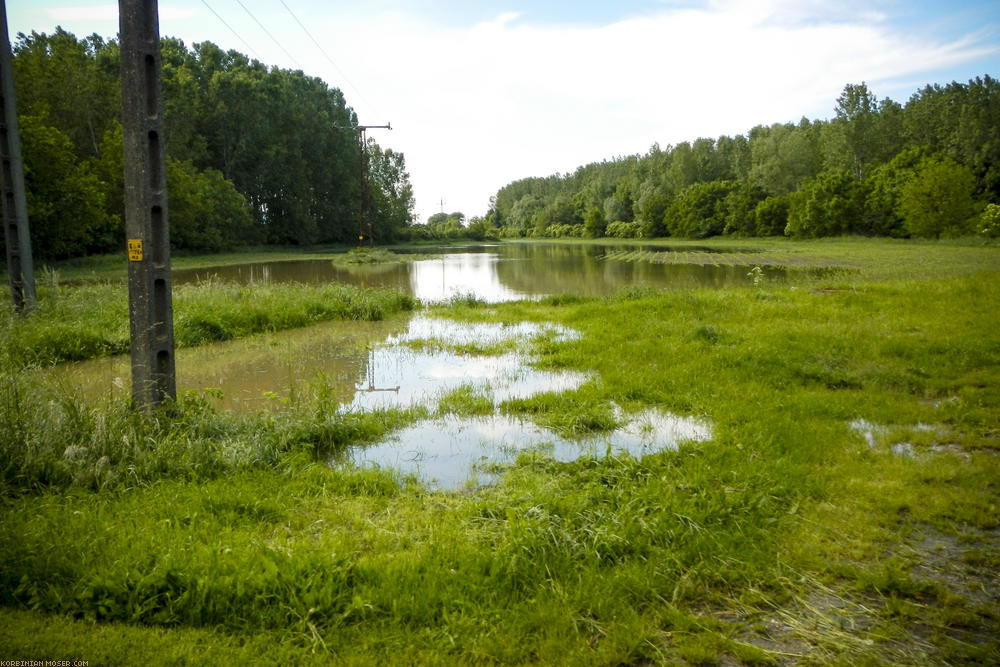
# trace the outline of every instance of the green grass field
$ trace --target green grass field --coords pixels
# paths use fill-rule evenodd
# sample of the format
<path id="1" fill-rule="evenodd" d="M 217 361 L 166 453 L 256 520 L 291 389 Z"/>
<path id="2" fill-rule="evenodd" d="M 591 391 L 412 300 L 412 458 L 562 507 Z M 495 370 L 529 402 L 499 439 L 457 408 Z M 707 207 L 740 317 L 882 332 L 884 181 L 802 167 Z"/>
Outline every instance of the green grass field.
<path id="1" fill-rule="evenodd" d="M 431 491 L 389 472 L 333 470 L 324 463 L 331 452 L 350 443 L 367 442 L 425 415 L 419 410 L 337 415 L 321 393 L 265 415 L 218 413 L 198 397 L 186 396 L 164 414 L 140 415 L 120 403 L 85 404 L 30 372 L 39 363 L 120 351 L 127 342 L 123 295 L 111 284 L 44 288 L 39 314 L 26 322 L 4 314 L 0 409 L 2 483 L 0 549 L 0 659 L 90 660 L 90 664 L 322 663 L 355 664 L 981 664 L 1000 660 L 1000 247 L 849 239 L 800 242 L 761 240 L 715 245 L 735 251 L 753 246 L 791 267 L 837 262 L 837 271 L 727 289 L 658 291 L 633 289 L 608 298 L 552 297 L 535 302 L 488 305 L 465 299 L 428 309 L 435 316 L 463 321 L 559 323 L 580 332 L 579 340 L 537 340 L 533 352 L 538 367 L 584 371 L 596 378 L 575 391 L 507 402 L 496 409 L 600 433 L 613 404 L 629 410 L 658 408 L 711 423 L 713 439 L 644 457 L 598 457 L 561 464 L 541 451 L 524 453 L 494 487 L 458 492 Z M 399 294 L 323 292 L 321 287 L 268 287 L 286 294 L 239 299 L 237 286 L 204 285 L 174 294 L 178 337 L 187 344 L 304 324 L 320 304 L 378 302 L 383 314 L 414 307 Z M 445 411 L 481 413 L 490 400 L 458 391 L 438 406 Z M 231 304 L 203 339 L 191 332 L 222 303 Z M 362 316 L 338 304 L 313 319 Z M 617 261 L 668 261 L 648 255 L 621 256 Z"/>

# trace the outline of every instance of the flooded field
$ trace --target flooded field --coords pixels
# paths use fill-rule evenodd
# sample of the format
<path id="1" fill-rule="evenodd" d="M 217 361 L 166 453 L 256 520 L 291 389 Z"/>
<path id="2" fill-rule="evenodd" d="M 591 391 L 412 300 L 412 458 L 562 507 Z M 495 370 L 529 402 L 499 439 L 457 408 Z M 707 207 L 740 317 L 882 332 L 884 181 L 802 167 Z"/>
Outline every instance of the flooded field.
<path id="1" fill-rule="evenodd" d="M 379 443 L 338 452 L 333 463 L 391 468 L 405 475 L 415 475 L 432 487 L 452 489 L 491 481 L 495 467 L 513 460 L 524 449 L 540 449 L 562 461 L 582 456 L 629 453 L 637 456 L 677 444 L 678 439 L 707 439 L 706 425 L 657 412 L 618 416 L 619 429 L 596 436 L 566 438 L 526 420 L 499 414 L 503 402 L 576 389 L 592 378 L 578 372 L 535 369 L 525 351 L 534 338 L 556 342 L 574 339 L 576 332 L 563 327 L 525 323 L 513 325 L 461 323 L 419 315 L 382 322 L 334 322 L 301 329 L 177 351 L 178 391 L 196 391 L 224 410 L 280 410 L 298 398 L 322 396 L 342 412 L 422 406 L 438 417 L 412 426 Z M 75 391 L 96 401 L 110 393 L 126 396 L 129 390 L 129 360 L 125 356 L 64 365 L 54 371 Z M 491 414 L 468 418 L 440 413 L 439 400 L 459 390 L 494 406 Z M 466 354 L 455 349 L 470 346 L 505 350 L 497 354 Z"/>
<path id="2" fill-rule="evenodd" d="M 255 263 L 173 272 L 174 285 L 214 279 L 244 283 L 294 282 L 315 283 L 337 282 L 366 287 L 390 287 L 402 290 L 425 302 L 441 302 L 456 296 L 472 295 L 485 302 L 499 302 L 567 293 L 589 296 L 605 296 L 632 286 L 659 288 L 723 287 L 749 283 L 748 265 L 727 263 L 724 255 L 693 247 L 686 249 L 687 254 L 720 258 L 716 264 L 702 259 L 698 262 L 622 261 L 622 248 L 594 245 L 543 244 L 502 244 L 449 249 L 437 258 L 382 264 L 343 265 L 326 260 L 308 260 Z M 781 279 L 786 271 L 783 267 L 773 266 L 762 257 L 762 269 L 769 279 Z M 740 257 L 753 256 L 743 252 Z"/>
<path id="3" fill-rule="evenodd" d="M 617 428 L 595 435 L 568 438 L 531 421 L 504 414 L 504 402 L 574 390 L 594 379 L 578 372 L 541 370 L 533 366 L 528 351 L 539 338 L 554 343 L 574 339 L 578 333 L 562 327 L 524 323 L 513 325 L 460 323 L 416 313 L 379 322 L 334 321 L 300 329 L 177 350 L 177 384 L 179 392 L 197 391 L 219 409 L 240 411 L 281 410 L 299 400 L 320 400 L 336 412 L 419 407 L 434 417 L 405 429 L 383 442 L 338 452 L 333 464 L 391 468 L 443 489 L 490 482 L 498 468 L 526 450 L 536 450 L 560 460 L 627 453 L 637 456 L 676 445 L 678 441 L 709 438 L 707 425 L 674 415 L 651 412 L 635 415 L 616 413 Z M 279 282 L 339 283 L 400 288 L 428 304 L 466 296 L 490 303 L 556 294 L 607 295 L 629 286 L 660 288 L 746 284 L 751 280 L 744 265 L 636 262 L 608 259 L 608 249 L 598 246 L 507 244 L 466 248 L 431 259 L 348 266 L 325 260 L 249 264 L 175 273 L 175 283 L 221 280 L 251 285 Z M 110 394 L 127 397 L 131 375 L 127 356 L 64 365 L 53 371 L 74 391 L 95 401 Z M 457 416 L 438 406 L 455 391 L 474 398 L 489 409 L 475 417 Z M 780 269 L 766 268 L 770 276 L 780 276 Z"/>

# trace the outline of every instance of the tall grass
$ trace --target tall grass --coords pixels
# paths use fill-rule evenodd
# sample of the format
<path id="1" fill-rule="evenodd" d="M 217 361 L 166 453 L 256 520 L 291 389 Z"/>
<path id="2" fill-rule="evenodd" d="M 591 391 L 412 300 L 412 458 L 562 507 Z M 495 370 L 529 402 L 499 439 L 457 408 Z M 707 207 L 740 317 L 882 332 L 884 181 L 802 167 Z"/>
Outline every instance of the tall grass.
<path id="1" fill-rule="evenodd" d="M 260 284 L 244 285 L 210 281 L 195 285 L 179 286 L 173 290 L 174 332 L 177 346 L 193 346 L 213 341 L 227 340 L 263 332 L 283 330 L 335 319 L 377 321 L 395 313 L 414 309 L 418 303 L 410 296 L 396 290 L 377 288 L 359 288 L 336 284 L 314 286 L 298 284 Z M 99 283 L 72 287 L 44 287 L 39 289 L 39 310 L 27 317 L 19 317 L 9 310 L 0 314 L 0 354 L 6 364 L 16 367 L 90 358 L 126 352 L 129 346 L 127 290 L 123 284 Z"/>
<path id="2" fill-rule="evenodd" d="M 492 487 L 457 493 L 431 492 L 390 472 L 325 465 L 329 451 L 371 439 L 429 413 L 342 414 L 319 398 L 300 397 L 283 412 L 244 416 L 221 413 L 188 395 L 170 410 L 144 417 L 117 403 L 85 405 L 9 365 L 0 386 L 0 458 L 4 465 L 0 545 L 0 601 L 6 607 L 0 645 L 43 654 L 68 638 L 79 653 L 162 663 L 204 641 L 216 662 L 246 659 L 243 643 L 266 650 L 272 660 L 325 660 L 344 663 L 773 664 L 790 662 L 896 664 L 982 664 L 1000 660 L 1000 623 L 994 590 L 1000 493 L 1000 334 L 995 321 L 1000 295 L 996 270 L 955 266 L 927 278 L 888 279 L 892 268 L 862 269 L 847 282 L 772 284 L 722 290 L 669 291 L 632 290 L 604 299 L 563 298 L 489 306 L 459 302 L 436 307 L 436 313 L 463 320 L 557 322 L 581 336 L 531 340 L 535 364 L 587 372 L 596 378 L 573 392 L 495 404 L 467 387 L 443 396 L 438 409 L 476 415 L 495 409 L 525 415 L 565 432 L 602 432 L 614 418 L 613 405 L 629 410 L 652 407 L 700 417 L 712 424 L 713 439 L 642 457 L 588 457 L 562 464 L 540 451 L 524 453 Z M 963 261 L 965 248 L 927 245 L 929 267 Z M 859 418 L 885 427 L 871 444 L 850 426 Z M 121 627 L 122 649 L 108 654 L 107 633 Z M 176 647 L 163 656 L 142 651 L 143 641 Z M 264 298 L 246 306 L 269 312 L 284 307 Z M 220 301 L 239 299 L 238 287 L 217 287 Z M 913 454 L 892 450 L 904 437 Z"/>

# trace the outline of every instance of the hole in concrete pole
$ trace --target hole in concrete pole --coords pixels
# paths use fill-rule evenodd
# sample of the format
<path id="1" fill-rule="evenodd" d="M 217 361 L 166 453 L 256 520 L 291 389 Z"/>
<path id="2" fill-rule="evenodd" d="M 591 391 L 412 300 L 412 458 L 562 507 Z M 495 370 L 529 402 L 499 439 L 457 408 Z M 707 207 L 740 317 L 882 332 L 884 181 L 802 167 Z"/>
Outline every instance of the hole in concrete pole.
<path id="1" fill-rule="evenodd" d="M 156 363 L 157 373 L 161 375 L 166 375 L 169 367 L 170 352 L 166 350 L 161 350 L 157 352 L 156 359 Z"/>
<path id="2" fill-rule="evenodd" d="M 163 336 L 166 328 L 167 318 L 167 310 L 168 298 L 165 279 L 159 278 L 154 281 L 153 301 L 154 319 L 154 326 L 157 333 L 157 337 Z"/>
<path id="3" fill-rule="evenodd" d="M 161 179 L 161 169 L 162 161 L 161 157 L 159 137 L 157 131 L 150 131 L 148 134 L 148 155 L 150 179 L 150 188 L 155 192 L 162 190 Z"/>
<path id="4" fill-rule="evenodd" d="M 156 62 L 154 56 L 147 54 L 145 57 L 145 82 L 146 86 L 145 95 L 147 111 L 146 112 L 148 117 L 155 118 L 158 114 L 158 105 L 156 80 L 157 82 Z"/>
<path id="5" fill-rule="evenodd" d="M 163 211 L 161 206 L 153 206 L 151 209 L 150 219 L 151 225 L 151 248 L 149 249 L 153 264 L 158 266 L 164 264 L 165 260 L 165 253 L 167 244 L 166 235 L 166 227 L 164 220 Z"/>

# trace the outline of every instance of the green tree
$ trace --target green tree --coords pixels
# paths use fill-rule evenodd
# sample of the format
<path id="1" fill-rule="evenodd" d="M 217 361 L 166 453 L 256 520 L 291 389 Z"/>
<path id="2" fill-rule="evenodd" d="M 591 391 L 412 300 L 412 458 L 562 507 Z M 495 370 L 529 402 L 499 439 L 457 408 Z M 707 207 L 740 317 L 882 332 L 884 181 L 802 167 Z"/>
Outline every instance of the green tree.
<path id="1" fill-rule="evenodd" d="M 604 236 L 608 224 L 602 209 L 595 206 L 587 210 L 585 214 L 583 223 L 586 236 L 593 238 L 598 238 Z"/>
<path id="2" fill-rule="evenodd" d="M 208 164 L 209 154 L 208 141 L 203 131 L 204 97 L 203 85 L 198 76 L 198 64 L 180 39 L 163 38 L 161 42 L 161 83 L 165 132 L 168 142 L 168 154 L 179 160 L 192 162 L 202 168 Z"/>
<path id="3" fill-rule="evenodd" d="M 657 182 L 653 178 L 649 178 L 639 186 L 639 195 L 634 207 L 636 221 L 642 224 L 643 235 L 648 238 L 663 236 L 666 232 L 663 222 L 665 214 L 671 203 L 672 198 L 667 192 L 665 187 Z"/>
<path id="4" fill-rule="evenodd" d="M 1000 132 L 1000 82 L 987 76 L 974 79 L 965 84 L 954 82 L 946 86 L 927 86 L 913 95 L 903 110 L 903 124 L 904 134 L 910 145 L 923 147 L 932 153 L 940 153 L 970 168 L 977 179 L 977 192 L 994 201 L 1000 201 Z"/>
<path id="5" fill-rule="evenodd" d="M 629 222 L 633 220 L 633 212 L 627 201 L 616 195 L 611 195 L 604 201 L 603 212 L 606 219 L 610 222 Z"/>
<path id="6" fill-rule="evenodd" d="M 116 118 L 105 132 L 100 144 L 99 157 L 91 160 L 91 171 L 99 180 L 107 223 L 105 227 L 95 232 L 96 246 L 106 252 L 121 248 L 125 237 L 124 216 L 124 159 L 122 125 Z"/>
<path id="7" fill-rule="evenodd" d="M 914 176 L 902 187 L 899 198 L 899 211 L 907 231 L 914 236 L 939 238 L 960 236 L 972 232 L 977 206 L 973 194 L 976 182 L 969 169 L 946 157 L 932 156 L 921 161 L 917 167 Z"/>
<path id="8" fill-rule="evenodd" d="M 542 200 L 534 194 L 525 194 L 515 202 L 508 217 L 509 225 L 517 236 L 525 236 L 534 225 L 534 219 L 536 214 L 543 206 Z"/>
<path id="9" fill-rule="evenodd" d="M 747 236 L 754 236 L 757 232 L 757 221 L 756 210 L 757 206 L 766 196 L 766 192 L 761 188 L 736 182 L 736 186 L 726 195 L 723 205 L 725 212 L 725 225 L 723 233 Z"/>
<path id="10" fill-rule="evenodd" d="M 735 181 L 719 180 L 706 183 L 698 183 L 687 188 L 675 199 L 665 216 L 665 226 L 672 236 L 703 238 L 722 234 L 726 226 L 728 211 L 726 204 L 726 198 L 739 187 Z"/>
<path id="11" fill-rule="evenodd" d="M 13 49 L 13 71 L 17 89 L 18 107 L 21 114 L 38 117 L 45 125 L 56 128 L 69 139 L 77 158 L 84 159 L 99 156 L 101 138 L 120 111 L 120 58 L 117 43 L 106 43 L 98 34 L 82 40 L 58 27 L 52 35 L 34 32 L 29 35 L 19 34 Z"/>
<path id="12" fill-rule="evenodd" d="M 800 190 L 790 196 L 788 223 L 785 234 L 797 237 L 812 237 L 831 236 L 856 233 L 860 230 L 864 199 L 863 190 L 851 174 L 844 170 L 822 172 L 816 177 L 805 181 Z"/>
<path id="13" fill-rule="evenodd" d="M 788 222 L 789 203 L 787 197 L 776 197 L 768 196 L 757 204 L 754 211 L 755 227 L 755 236 L 774 236 L 783 235 Z"/>
<path id="14" fill-rule="evenodd" d="M 878 105 L 877 99 L 863 81 L 861 84 L 848 84 L 837 101 L 835 109 L 836 116 L 834 120 L 824 127 L 823 141 L 828 169 L 849 171 L 857 180 L 862 178 L 875 153 Z"/>
<path id="15" fill-rule="evenodd" d="M 104 244 L 110 222 L 104 210 L 104 194 L 99 180 L 91 171 L 88 164 L 77 159 L 70 139 L 57 129 L 46 125 L 37 117 L 21 116 L 19 120 L 28 214 L 34 254 L 41 259 L 60 259 L 109 250 Z"/>
<path id="16" fill-rule="evenodd" d="M 497 240 L 499 236 L 498 230 L 487 215 L 487 217 L 475 217 L 471 218 L 466 228 L 466 232 L 469 238 L 476 241 L 493 240 Z"/>
<path id="17" fill-rule="evenodd" d="M 750 163 L 747 179 L 750 183 L 762 188 L 770 194 L 779 196 L 793 193 L 805 179 L 813 177 L 820 171 L 822 161 L 819 146 L 820 125 L 815 125 L 803 118 L 799 125 L 788 124 L 754 128 L 750 133 L 749 145 Z"/>
<path id="18" fill-rule="evenodd" d="M 926 155 L 926 150 L 919 148 L 911 148 L 900 153 L 889 162 L 878 166 L 871 170 L 864 183 L 865 196 L 864 215 L 864 231 L 868 234 L 887 236 L 904 236 L 906 233 L 899 210 L 900 193 L 904 185 L 913 178 L 917 165 Z"/>
<path id="19" fill-rule="evenodd" d="M 245 199 L 219 171 L 212 169 L 200 171 L 189 161 L 182 161 L 167 157 L 168 207 L 171 247 L 179 249 L 217 251 L 239 245 L 251 243 L 257 240 L 252 216 Z"/>
<path id="20" fill-rule="evenodd" d="M 986 205 L 984 210 L 980 217 L 978 233 L 983 236 L 989 238 L 996 238 L 1000 237 L 1000 205 L 991 203 Z"/>
<path id="21" fill-rule="evenodd" d="M 403 155 L 391 149 L 382 150 L 374 140 L 369 140 L 369 158 L 370 190 L 372 198 L 373 230 L 378 239 L 389 240 L 398 237 L 405 228 L 413 222 L 414 197 Z"/>

